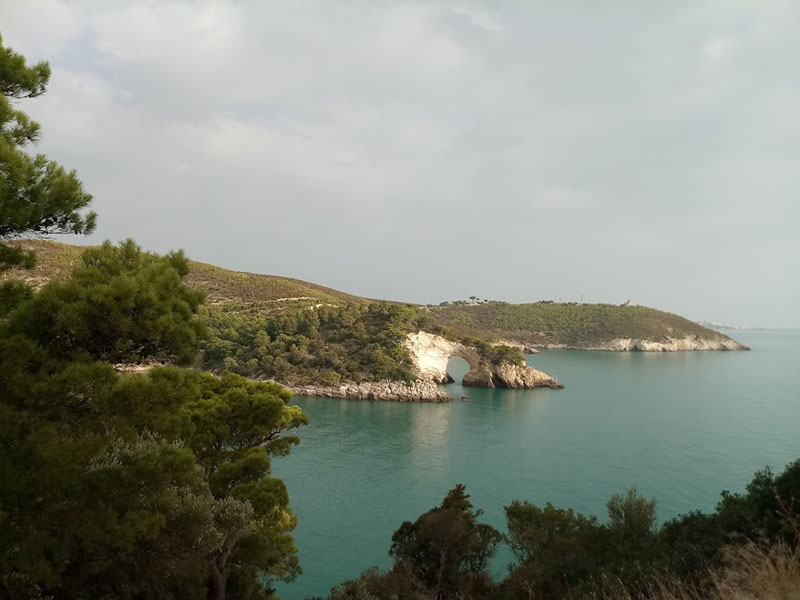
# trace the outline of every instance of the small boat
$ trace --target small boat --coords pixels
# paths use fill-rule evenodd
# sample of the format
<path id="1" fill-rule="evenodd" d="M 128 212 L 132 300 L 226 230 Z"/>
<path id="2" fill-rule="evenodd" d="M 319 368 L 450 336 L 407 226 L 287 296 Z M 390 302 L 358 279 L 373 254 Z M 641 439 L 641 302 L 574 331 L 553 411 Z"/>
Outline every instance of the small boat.
<path id="1" fill-rule="evenodd" d="M 465 395 L 461 395 L 460 399 L 462 400 L 460 401 L 468 401 L 468 397 Z"/>

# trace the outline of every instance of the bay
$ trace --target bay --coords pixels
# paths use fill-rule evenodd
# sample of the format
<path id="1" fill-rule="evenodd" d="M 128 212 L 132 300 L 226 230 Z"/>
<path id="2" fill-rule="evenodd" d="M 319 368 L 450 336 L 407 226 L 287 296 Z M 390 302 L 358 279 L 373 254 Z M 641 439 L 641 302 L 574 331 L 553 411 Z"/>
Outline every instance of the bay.
<path id="1" fill-rule="evenodd" d="M 642 494 L 656 497 L 660 521 L 693 509 L 713 510 L 722 489 L 742 490 L 756 469 L 768 465 L 777 470 L 800 456 L 800 331 L 743 331 L 734 336 L 753 347 L 751 352 L 624 353 L 551 350 L 525 357 L 530 365 L 554 375 L 567 386 L 563 390 L 513 390 L 446 387 L 454 399 L 466 394 L 470 401 L 445 404 L 383 403 L 297 397 L 312 423 L 300 431 L 301 443 L 288 457 L 274 459 L 273 472 L 286 482 L 299 523 L 294 533 L 304 573 L 294 582 L 277 586 L 281 597 L 290 600 L 327 595 L 329 588 L 373 565 L 388 567 L 391 536 L 403 520 L 412 520 L 438 503 L 453 485 L 464 482 L 475 506 L 485 510 L 484 521 L 504 531 L 503 507 L 515 499 L 566 506 L 603 518 L 608 497 L 635 484 Z M 512 556 L 502 548 L 492 566 L 499 578 Z M 452 373 L 459 379 L 466 367 L 452 360 Z"/>

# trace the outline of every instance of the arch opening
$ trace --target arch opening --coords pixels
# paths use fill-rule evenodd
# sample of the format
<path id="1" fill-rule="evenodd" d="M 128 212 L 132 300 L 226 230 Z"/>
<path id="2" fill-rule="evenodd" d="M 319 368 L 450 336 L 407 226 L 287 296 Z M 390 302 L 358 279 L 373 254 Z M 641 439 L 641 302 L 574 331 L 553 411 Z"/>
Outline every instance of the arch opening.
<path id="1" fill-rule="evenodd" d="M 460 356 L 452 356 L 447 360 L 446 372 L 449 383 L 456 383 L 461 384 L 465 375 L 469 372 L 471 365 L 467 360 Z"/>

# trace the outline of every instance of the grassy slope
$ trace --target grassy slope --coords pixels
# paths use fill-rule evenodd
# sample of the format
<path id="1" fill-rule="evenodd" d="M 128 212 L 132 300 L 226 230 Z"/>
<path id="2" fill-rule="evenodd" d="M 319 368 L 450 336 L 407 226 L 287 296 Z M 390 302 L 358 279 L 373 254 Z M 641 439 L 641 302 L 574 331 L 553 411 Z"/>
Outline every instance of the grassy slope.
<path id="1" fill-rule="evenodd" d="M 448 331 L 458 337 L 472 337 L 488 339 L 509 339 L 532 345 L 563 344 L 579 347 L 587 347 L 617 338 L 661 340 L 667 337 L 677 338 L 694 335 L 702 339 L 724 339 L 724 335 L 676 315 L 640 306 L 622 307 L 602 304 L 538 303 L 516 305 L 499 302 L 490 302 L 483 304 L 461 304 L 428 308 L 426 313 L 441 322 Z M 253 313 L 273 312 L 286 307 L 318 302 L 335 304 L 365 299 L 311 283 L 291 278 L 238 272 L 199 262 L 192 262 L 189 282 L 207 290 L 210 305 L 223 305 L 226 311 Z M 64 277 L 79 258 L 83 247 L 43 240 L 25 240 L 22 244 L 36 250 L 39 262 L 33 271 L 13 271 L 1 276 L 19 278 L 37 285 L 49 280 Z"/>
<path id="2" fill-rule="evenodd" d="M 659 341 L 668 338 L 680 338 L 692 335 L 704 339 L 725 339 L 724 334 L 708 329 L 677 315 L 639 306 L 619 306 L 604 304 L 549 303 L 511 304 L 497 302 L 489 302 L 480 304 L 460 304 L 428 308 L 428 313 L 457 335 L 509 339 L 531 345 L 564 344 L 577 347 L 586 347 L 620 338 L 633 338 Z"/>
<path id="3" fill-rule="evenodd" d="M 361 300 L 361 298 L 315 284 L 285 277 L 238 272 L 199 262 L 191 261 L 191 271 L 188 279 L 190 284 L 206 289 L 210 304 L 225 304 L 246 305 L 270 303 L 279 306 L 291 303 L 286 299 L 307 300 L 330 303 Z M 16 270 L 10 272 L 3 277 L 22 279 L 34 285 L 40 285 L 47 281 L 65 277 L 77 262 L 84 247 L 77 246 L 46 240 L 27 240 L 20 242 L 24 247 L 35 249 L 37 256 L 37 265 L 32 271 Z"/>

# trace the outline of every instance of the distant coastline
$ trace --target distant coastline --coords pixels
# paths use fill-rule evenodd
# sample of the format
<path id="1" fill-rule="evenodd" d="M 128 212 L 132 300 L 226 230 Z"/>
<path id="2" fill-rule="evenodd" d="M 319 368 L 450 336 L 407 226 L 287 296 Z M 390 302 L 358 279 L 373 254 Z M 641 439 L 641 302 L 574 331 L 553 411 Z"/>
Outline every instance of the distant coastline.
<path id="1" fill-rule="evenodd" d="M 800 327 L 774 327 L 752 326 L 747 326 L 707 321 L 697 321 L 697 323 L 702 326 L 717 331 L 751 331 L 800 332 Z"/>

